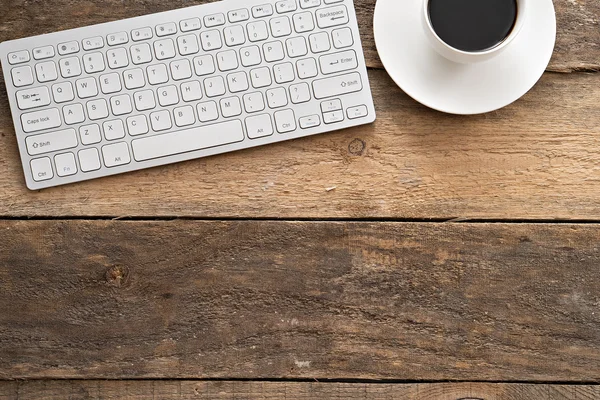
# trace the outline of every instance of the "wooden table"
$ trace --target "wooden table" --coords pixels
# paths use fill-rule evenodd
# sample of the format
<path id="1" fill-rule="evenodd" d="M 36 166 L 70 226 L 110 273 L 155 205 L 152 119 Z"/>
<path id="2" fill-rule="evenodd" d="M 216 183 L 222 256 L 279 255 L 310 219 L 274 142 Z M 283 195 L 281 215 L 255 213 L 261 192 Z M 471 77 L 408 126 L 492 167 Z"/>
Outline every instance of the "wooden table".
<path id="1" fill-rule="evenodd" d="M 393 84 L 377 59 L 371 23 L 375 0 L 356 0 L 378 117 L 374 125 L 35 193 L 25 188 L 4 85 L 0 91 L 0 381 L 0 399 L 324 399 L 600 399 L 600 357 L 600 3 L 596 0 L 555 0 L 559 25 L 556 51 L 547 73 L 530 93 L 510 107 L 486 115 L 466 117 L 444 115 L 417 104 Z M 0 41 L 193 5 L 204 1 L 112 0 L 0 0 Z"/>

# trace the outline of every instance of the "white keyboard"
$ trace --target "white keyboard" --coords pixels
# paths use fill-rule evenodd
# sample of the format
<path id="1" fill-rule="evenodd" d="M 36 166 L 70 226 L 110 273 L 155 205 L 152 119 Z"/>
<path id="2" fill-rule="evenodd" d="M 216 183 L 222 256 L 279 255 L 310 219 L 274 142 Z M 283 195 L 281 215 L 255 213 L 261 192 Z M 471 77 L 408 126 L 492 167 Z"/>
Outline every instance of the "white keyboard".
<path id="1" fill-rule="evenodd" d="M 375 114 L 354 7 L 352 0 L 227 0 L 219 2 L 66 31 L 5 42 L 0 45 L 0 56 L 27 185 L 34 190 L 112 175 L 331 131 L 373 122 Z"/>

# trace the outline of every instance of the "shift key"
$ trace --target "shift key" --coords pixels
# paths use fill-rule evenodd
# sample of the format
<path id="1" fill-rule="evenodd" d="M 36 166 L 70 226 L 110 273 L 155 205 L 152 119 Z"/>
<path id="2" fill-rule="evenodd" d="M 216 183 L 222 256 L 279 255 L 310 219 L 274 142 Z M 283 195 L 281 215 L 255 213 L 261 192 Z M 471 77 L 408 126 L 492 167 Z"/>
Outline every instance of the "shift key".
<path id="1" fill-rule="evenodd" d="M 78 144 L 76 132 L 74 129 L 69 129 L 55 132 L 29 136 L 26 138 L 27 150 L 29 154 L 33 156 L 45 153 L 53 152 L 76 147 Z"/>
<path id="2" fill-rule="evenodd" d="M 35 132 L 47 129 L 55 128 L 60 126 L 62 122 L 61 121 L 59 110 L 55 108 L 51 109 L 22 114 L 21 119 L 23 131 L 27 133 Z"/>
<path id="3" fill-rule="evenodd" d="M 363 87 L 361 77 L 359 73 L 354 72 L 354 73 L 347 74 L 314 81 L 313 84 L 314 95 L 316 99 L 322 99 L 361 91 Z"/>

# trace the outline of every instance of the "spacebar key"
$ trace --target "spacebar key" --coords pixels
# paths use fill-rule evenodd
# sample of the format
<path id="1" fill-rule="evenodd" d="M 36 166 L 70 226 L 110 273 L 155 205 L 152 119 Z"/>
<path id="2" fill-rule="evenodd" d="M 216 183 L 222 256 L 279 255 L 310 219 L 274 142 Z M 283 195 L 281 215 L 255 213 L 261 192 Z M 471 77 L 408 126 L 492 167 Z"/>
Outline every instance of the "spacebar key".
<path id="1" fill-rule="evenodd" d="M 228 122 L 199 127 L 170 133 L 133 140 L 132 145 L 135 161 L 144 161 L 189 152 L 230 144 L 243 141 L 245 137 L 241 121 L 235 120 Z"/>

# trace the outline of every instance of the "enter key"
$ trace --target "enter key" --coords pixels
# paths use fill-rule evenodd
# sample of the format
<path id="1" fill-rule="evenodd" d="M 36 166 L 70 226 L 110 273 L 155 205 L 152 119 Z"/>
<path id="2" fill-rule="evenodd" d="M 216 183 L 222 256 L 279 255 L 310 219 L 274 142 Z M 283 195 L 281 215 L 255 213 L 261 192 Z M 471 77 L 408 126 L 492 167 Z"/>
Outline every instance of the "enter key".
<path id="1" fill-rule="evenodd" d="M 358 67 L 358 62 L 356 52 L 352 50 L 345 51 L 321 56 L 319 60 L 322 73 L 327 75 L 328 74 L 332 74 L 344 71 L 347 71 L 355 69 Z"/>

